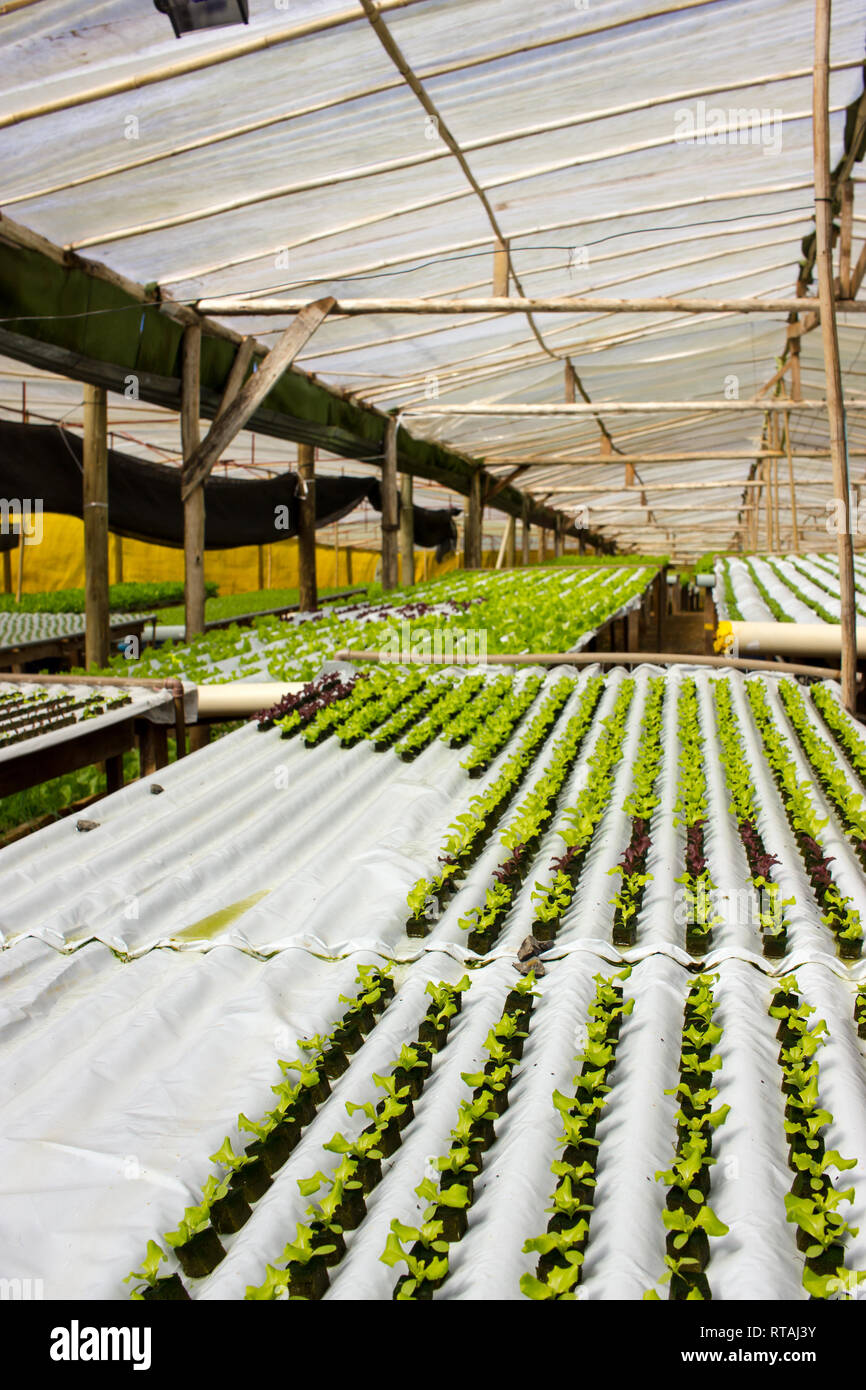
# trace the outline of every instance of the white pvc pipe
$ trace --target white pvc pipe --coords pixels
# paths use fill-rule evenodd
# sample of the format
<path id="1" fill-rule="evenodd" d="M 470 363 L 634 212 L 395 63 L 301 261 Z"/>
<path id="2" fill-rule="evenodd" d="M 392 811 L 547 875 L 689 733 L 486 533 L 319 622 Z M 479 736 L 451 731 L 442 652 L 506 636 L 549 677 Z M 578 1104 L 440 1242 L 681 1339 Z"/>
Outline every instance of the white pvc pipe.
<path id="1" fill-rule="evenodd" d="M 735 621 L 721 625 L 720 630 L 731 628 L 740 656 L 759 652 L 783 656 L 796 654 L 839 658 L 841 651 L 841 627 L 835 624 L 819 623 L 752 622 Z M 866 657 L 866 623 L 856 628 L 858 656 Z"/>
<path id="2" fill-rule="evenodd" d="M 223 718 L 236 718 L 248 716 L 273 706 L 287 693 L 296 693 L 303 688 L 303 682 L 248 682 L 239 680 L 225 683 L 198 686 L 198 717 L 202 719 Z"/>

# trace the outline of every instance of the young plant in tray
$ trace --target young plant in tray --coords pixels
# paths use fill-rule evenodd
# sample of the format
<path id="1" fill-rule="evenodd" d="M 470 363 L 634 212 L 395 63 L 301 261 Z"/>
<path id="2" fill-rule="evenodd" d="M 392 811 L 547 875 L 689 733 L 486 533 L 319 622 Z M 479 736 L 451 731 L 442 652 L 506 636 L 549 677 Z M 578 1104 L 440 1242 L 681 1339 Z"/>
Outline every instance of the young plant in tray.
<path id="1" fill-rule="evenodd" d="M 686 910 L 686 949 L 696 955 L 704 954 L 711 944 L 713 927 L 724 919 L 713 913 L 712 896 L 715 890 L 705 856 L 704 835 L 707 812 L 706 790 L 707 786 L 704 759 L 704 740 L 700 722 L 696 681 L 688 677 L 681 683 L 678 699 L 678 729 L 680 745 L 679 781 L 674 823 L 685 826 L 686 840 L 684 873 L 674 880 L 683 886 Z"/>

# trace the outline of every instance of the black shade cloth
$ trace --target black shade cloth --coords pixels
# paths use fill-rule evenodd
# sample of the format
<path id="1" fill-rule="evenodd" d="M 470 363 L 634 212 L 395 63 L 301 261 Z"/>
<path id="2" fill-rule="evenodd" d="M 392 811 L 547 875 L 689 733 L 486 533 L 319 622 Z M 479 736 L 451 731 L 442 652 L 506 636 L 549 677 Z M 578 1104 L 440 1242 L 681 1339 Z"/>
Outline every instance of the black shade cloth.
<path id="1" fill-rule="evenodd" d="M 0 420 L 0 498 L 41 504 L 43 511 L 82 517 L 82 438 L 53 425 L 33 425 Z M 301 483 L 297 474 L 287 473 L 265 480 L 209 478 L 205 485 L 206 511 L 206 549 L 214 550 L 269 543 L 297 536 Z M 180 470 L 109 449 L 109 527 L 113 533 L 133 539 L 175 547 L 183 546 L 183 509 L 180 494 Z M 316 528 L 339 521 L 366 499 L 381 512 L 381 487 L 377 477 L 337 477 L 322 475 L 315 478 Z M 453 509 L 414 508 L 415 542 L 421 548 L 437 547 L 437 557 L 453 549 L 456 538 Z M 18 544 L 16 537 L 0 535 L 0 551 Z"/>

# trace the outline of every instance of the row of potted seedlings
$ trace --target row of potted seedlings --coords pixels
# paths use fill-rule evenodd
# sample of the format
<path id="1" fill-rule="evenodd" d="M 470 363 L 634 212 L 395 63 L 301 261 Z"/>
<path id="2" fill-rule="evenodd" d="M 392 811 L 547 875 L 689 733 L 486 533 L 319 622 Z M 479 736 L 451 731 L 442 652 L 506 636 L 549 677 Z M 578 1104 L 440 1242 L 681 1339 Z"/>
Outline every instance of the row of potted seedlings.
<path id="1" fill-rule="evenodd" d="M 323 1195 L 307 1209 L 310 1225 L 297 1224 L 295 1240 L 286 1245 L 281 1257 L 282 1265 L 267 1265 L 263 1285 L 247 1287 L 246 1299 L 260 1301 L 283 1299 L 321 1300 L 330 1285 L 330 1270 L 339 1265 L 346 1253 L 345 1232 L 357 1229 L 367 1215 L 366 1199 L 382 1179 L 382 1163 L 402 1144 L 402 1133 L 414 1119 L 414 1107 L 431 1072 L 434 1056 L 446 1046 L 452 1021 L 460 1010 L 463 993 L 471 986 L 467 975 L 457 985 L 428 983 L 431 1001 L 412 1044 L 404 1044 L 389 1074 L 373 1076 L 374 1084 L 384 1093 L 378 1104 L 346 1102 L 347 1114 L 363 1113 L 369 1123 L 356 1139 L 348 1140 L 338 1131 L 323 1148 L 340 1156 L 338 1167 L 329 1174 L 318 1171 L 309 1178 L 297 1180 L 302 1196 Z"/>
<path id="2" fill-rule="evenodd" d="M 835 809 L 845 833 L 855 851 L 862 867 L 866 870 L 866 811 L 862 807 L 862 794 L 853 792 L 850 783 L 832 750 L 817 734 L 808 716 L 800 690 L 793 681 L 783 679 L 778 687 L 781 699 L 807 760 L 818 778 L 821 788 Z"/>
<path id="3" fill-rule="evenodd" d="M 836 588 L 829 585 L 811 571 L 806 569 L 804 565 L 794 557 L 790 557 L 787 562 L 795 571 L 801 575 L 812 585 L 818 588 L 839 602 L 840 596 L 838 581 L 838 570 L 836 576 Z M 795 594 L 805 603 L 816 611 L 827 622 L 838 624 L 838 619 L 828 614 L 812 599 L 806 599 L 786 575 L 785 581 Z M 855 586 L 854 603 L 856 611 L 862 616 L 866 616 L 866 607 L 858 601 L 857 590 Z M 826 568 L 821 564 L 820 569 Z"/>
<path id="4" fill-rule="evenodd" d="M 472 950 L 483 954 L 495 944 L 503 923 L 538 848 L 541 837 L 553 818 L 564 786 L 578 757 L 587 732 L 591 725 L 603 681 L 600 675 L 588 682 L 577 713 L 569 719 L 562 735 L 553 746 L 547 766 L 525 795 L 499 836 L 501 844 L 510 852 L 494 871 L 495 884 L 487 890 L 484 904 L 474 908 L 457 923 L 461 929 L 469 932 L 468 943 Z"/>
<path id="5" fill-rule="evenodd" d="M 406 735 L 393 747 L 403 762 L 411 762 L 438 736 L 448 729 L 452 721 L 468 707 L 484 700 L 487 684 L 483 675 L 476 674 L 460 677 L 441 700 L 436 703 L 422 720 L 411 727 Z"/>
<path id="6" fill-rule="evenodd" d="M 631 788 L 623 804 L 623 811 L 631 817 L 631 836 L 621 860 L 608 873 L 621 877 L 621 885 L 611 902 L 614 907 L 612 939 L 614 945 L 628 947 L 635 945 L 637 934 L 637 924 L 646 885 L 653 877 L 645 871 L 651 840 L 651 817 L 660 800 L 656 790 L 662 759 L 662 721 L 666 684 L 665 677 L 650 678 L 641 726 L 640 746 L 632 768 Z"/>
<path id="7" fill-rule="evenodd" d="M 856 1228 L 850 1227 L 839 1208 L 853 1200 L 854 1188 L 840 1190 L 834 1186 L 830 1173 L 854 1168 L 857 1162 L 825 1147 L 824 1132 L 834 1117 L 820 1105 L 818 1052 L 828 1034 L 824 1019 L 809 1025 L 815 1007 L 801 1001 L 795 975 L 782 978 L 773 988 L 770 1016 L 778 1021 L 779 1057 L 785 1101 L 785 1129 L 789 1142 L 788 1165 L 795 1177 L 785 1200 L 787 1220 L 796 1226 L 797 1249 L 806 1256 L 802 1284 L 812 1299 L 852 1297 L 858 1284 L 866 1278 L 866 1273 L 844 1269 L 845 1236 L 858 1234 Z"/>
<path id="8" fill-rule="evenodd" d="M 394 746 L 410 728 L 437 706 L 438 702 L 445 698 L 453 687 L 457 678 L 452 675 L 437 672 L 433 677 L 425 676 L 419 688 L 394 711 L 386 716 L 381 723 L 367 732 L 365 738 L 372 742 L 375 751 L 382 752 Z"/>
<path id="9" fill-rule="evenodd" d="M 530 673 L 519 686 L 513 681 L 481 724 L 472 729 L 472 744 L 468 757 L 460 763 L 472 778 L 478 778 L 489 768 L 494 759 L 506 745 L 534 703 L 542 686 L 543 678 L 536 673 Z"/>
<path id="10" fill-rule="evenodd" d="M 273 706 L 254 715 L 259 731 L 267 731 L 275 726 L 279 727 L 282 737 L 287 738 L 306 726 L 321 711 L 351 694 L 358 678 L 352 677 L 345 679 L 337 672 L 323 674 L 305 685 L 300 691 L 287 693 Z"/>
<path id="11" fill-rule="evenodd" d="M 811 686 L 810 692 L 812 701 L 828 729 L 841 746 L 849 762 L 863 785 L 866 786 L 866 746 L 858 735 L 850 719 L 842 709 L 838 701 L 827 684 L 817 683 Z"/>
<path id="12" fill-rule="evenodd" d="M 713 1133 L 726 1121 L 730 1106 L 712 1107 L 719 1093 L 713 1079 L 723 1063 L 715 1049 L 722 1038 L 722 1029 L 712 1020 L 717 1007 L 712 993 L 719 976 L 703 974 L 696 977 L 686 998 L 677 1087 L 667 1093 L 678 1097 L 676 1154 L 671 1169 L 657 1171 L 655 1177 L 667 1187 L 663 1220 L 667 1232 L 664 1283 L 668 1283 L 670 1301 L 708 1301 L 712 1296 L 706 1273 L 710 1258 L 709 1239 L 727 1234 L 729 1228 L 717 1217 L 710 1204 Z M 658 1293 L 651 1289 L 644 1297 L 658 1300 Z"/>
<path id="13" fill-rule="evenodd" d="M 712 929 L 724 919 L 713 914 L 712 895 L 715 891 L 706 858 L 704 838 L 707 813 L 707 782 L 704 758 L 704 739 L 700 721 L 696 681 L 688 677 L 681 684 L 678 696 L 678 728 L 680 747 L 679 780 L 674 823 L 684 825 L 686 837 L 684 873 L 674 881 L 683 885 L 686 911 L 686 949 L 695 956 L 704 955 L 712 943 Z"/>
<path id="14" fill-rule="evenodd" d="M 616 769 L 621 759 L 628 715 L 635 689 L 634 681 L 626 678 L 621 684 L 612 713 L 600 721 L 599 737 L 587 760 L 587 778 L 573 805 L 565 810 L 557 833 L 564 846 L 564 852 L 552 860 L 548 872 L 553 879 L 536 882 L 532 896 L 535 906 L 533 934 L 538 941 L 554 942 L 563 915 L 571 904 L 593 836 L 609 804 Z"/>
<path id="15" fill-rule="evenodd" d="M 834 617 L 819 600 L 805 594 L 788 573 L 781 570 L 778 565 L 768 558 L 767 563 L 774 574 L 791 592 L 798 599 L 807 607 L 811 609 L 823 622 L 831 624 L 838 624 L 838 617 Z M 832 592 L 823 585 L 819 585 L 811 575 L 804 575 L 810 582 L 826 592 Z M 793 566 L 799 573 L 803 573 L 802 569 L 798 566 Z M 787 621 L 794 620 L 789 617 Z"/>
<path id="16" fill-rule="evenodd" d="M 861 1038 L 866 1038 L 866 990 L 859 990 L 855 1000 L 854 1018 L 858 1029 L 858 1036 Z"/>
<path id="17" fill-rule="evenodd" d="M 823 910 L 822 922 L 828 925 L 836 938 L 839 954 L 842 959 L 858 959 L 861 953 L 863 930 L 858 911 L 837 885 L 831 867 L 834 857 L 826 855 L 822 840 L 822 831 L 827 822 L 818 815 L 806 785 L 800 782 L 796 766 L 789 754 L 782 736 L 774 720 L 763 686 L 755 681 L 746 681 L 746 689 L 754 718 L 787 816 L 817 901 Z"/>
<path id="18" fill-rule="evenodd" d="M 763 953 L 768 958 L 780 958 L 786 953 L 788 942 L 788 923 L 784 908 L 794 904 L 794 898 L 783 899 L 780 885 L 773 879 L 773 866 L 779 864 L 779 857 L 766 851 L 758 827 L 758 809 L 757 794 L 749 772 L 749 763 L 741 737 L 728 681 L 723 678 L 711 682 L 715 704 L 719 753 L 731 802 L 730 808 L 734 816 L 749 868 L 749 880 L 758 895 L 757 915 Z"/>
<path id="19" fill-rule="evenodd" d="M 631 973 L 629 966 L 611 978 L 595 975 L 596 992 L 589 1008 L 585 1045 L 576 1058 L 581 1070 L 574 1078 L 575 1094 L 571 1098 L 555 1090 L 552 1101 L 565 1126 L 557 1144 L 564 1152 L 550 1167 L 557 1180 L 546 1234 L 526 1240 L 522 1250 L 539 1255 L 535 1276 L 526 1272 L 519 1281 L 522 1294 L 535 1301 L 573 1300 L 582 1275 L 593 1212 L 600 1141 L 596 1132 L 608 1099 L 623 1019 L 633 1011 L 634 999 L 623 999 L 623 983 Z"/>
<path id="20" fill-rule="evenodd" d="M 330 1093 L 329 1080 L 340 1076 L 393 997 L 395 989 L 390 966 L 382 969 L 361 965 L 358 971 L 359 994 L 353 998 L 339 997 L 349 1006 L 328 1034 L 298 1041 L 298 1046 L 306 1055 L 291 1062 L 278 1062 L 284 1079 L 272 1088 L 278 1103 L 260 1122 L 240 1114 L 237 1129 L 254 1136 L 241 1153 L 235 1153 L 229 1136 L 210 1160 L 223 1170 L 221 1177 L 208 1176 L 199 1205 L 187 1208 L 177 1228 L 164 1237 L 188 1279 L 205 1278 L 227 1254 L 220 1238 L 234 1234 L 250 1219 L 253 1204 L 264 1194 Z M 133 1272 L 125 1282 L 144 1281 L 131 1295 L 145 1300 L 175 1300 L 189 1297 L 178 1273 L 160 1277 L 157 1270 L 165 1253 L 156 1242 L 150 1242 L 143 1270 Z"/>
<path id="21" fill-rule="evenodd" d="M 414 1227 L 393 1219 L 381 1260 L 391 1268 L 405 1264 L 407 1272 L 399 1276 L 392 1297 L 399 1301 L 429 1301 L 449 1276 L 449 1247 L 463 1238 L 469 1226 L 469 1214 L 476 1195 L 474 1184 L 483 1167 L 485 1156 L 496 1141 L 495 1123 L 508 1107 L 510 1086 L 528 1034 L 534 1002 L 534 975 L 531 970 L 507 995 L 501 1017 L 489 1033 L 483 1047 L 487 1057 L 481 1072 L 460 1074 L 472 1096 L 461 1101 L 449 1151 L 434 1161 L 440 1176 L 437 1184 L 426 1177 L 414 1191 L 427 1205 L 420 1226 Z"/>
<path id="22" fill-rule="evenodd" d="M 407 902 L 412 914 L 407 923 L 408 935 L 415 937 L 427 936 L 438 908 L 443 906 L 456 886 L 456 881 L 473 863 L 526 777 L 533 759 L 558 720 L 575 682 L 562 677 L 553 686 L 530 721 L 514 752 L 506 758 L 495 777 L 485 789 L 472 796 L 467 807 L 450 826 L 443 842 L 439 858 L 440 868 L 430 879 L 420 878 L 407 895 Z"/>

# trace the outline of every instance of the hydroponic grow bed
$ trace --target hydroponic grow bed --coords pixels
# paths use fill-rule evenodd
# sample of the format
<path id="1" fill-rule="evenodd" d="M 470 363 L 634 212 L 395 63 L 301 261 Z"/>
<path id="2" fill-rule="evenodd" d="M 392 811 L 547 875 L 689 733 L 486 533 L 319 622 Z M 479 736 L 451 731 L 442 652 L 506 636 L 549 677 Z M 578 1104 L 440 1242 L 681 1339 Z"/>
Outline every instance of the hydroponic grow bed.
<path id="1" fill-rule="evenodd" d="M 326 678 L 261 721 L 158 773 L 164 794 L 153 798 L 146 778 L 99 803 L 97 830 L 83 838 L 62 822 L 0 852 L 2 940 L 0 1211 L 15 1212 L 6 1264 L 21 1278 L 49 1272 L 45 1296 L 125 1298 L 131 1288 L 194 1298 L 638 1298 L 652 1296 L 777 1299 L 855 1295 L 866 1248 L 857 1228 L 864 1213 L 866 969 L 859 955 L 864 897 L 860 800 L 866 745 L 829 685 L 641 667 L 633 673 L 394 671 Z"/>

